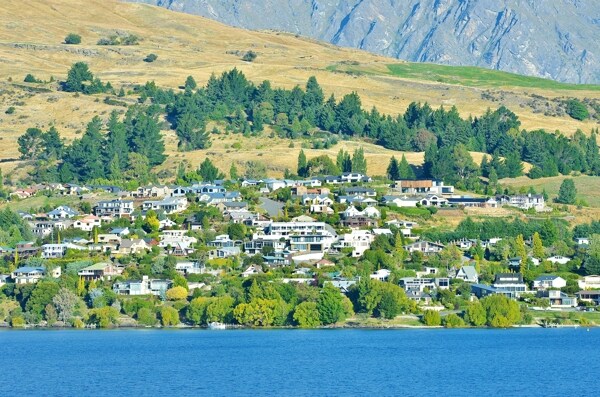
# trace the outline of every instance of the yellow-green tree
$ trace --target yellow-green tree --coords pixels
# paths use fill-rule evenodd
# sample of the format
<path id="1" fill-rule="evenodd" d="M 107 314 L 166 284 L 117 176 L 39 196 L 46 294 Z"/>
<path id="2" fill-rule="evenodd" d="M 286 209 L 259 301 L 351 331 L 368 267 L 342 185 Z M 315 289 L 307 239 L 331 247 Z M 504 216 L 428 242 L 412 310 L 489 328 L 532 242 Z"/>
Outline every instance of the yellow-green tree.
<path id="1" fill-rule="evenodd" d="M 294 321 L 302 328 L 312 328 L 317 327 L 321 324 L 316 302 L 305 301 L 296 306 L 293 316 Z"/>
<path id="2" fill-rule="evenodd" d="M 521 258 L 521 265 L 525 264 L 527 260 L 527 252 L 524 240 L 522 234 L 520 234 L 515 238 L 514 245 L 514 251 L 517 257 Z"/>
<path id="3" fill-rule="evenodd" d="M 177 300 L 183 300 L 187 298 L 188 292 L 184 287 L 180 286 L 176 286 L 172 288 L 171 288 L 166 291 L 166 296 L 168 300 L 176 301 Z"/>

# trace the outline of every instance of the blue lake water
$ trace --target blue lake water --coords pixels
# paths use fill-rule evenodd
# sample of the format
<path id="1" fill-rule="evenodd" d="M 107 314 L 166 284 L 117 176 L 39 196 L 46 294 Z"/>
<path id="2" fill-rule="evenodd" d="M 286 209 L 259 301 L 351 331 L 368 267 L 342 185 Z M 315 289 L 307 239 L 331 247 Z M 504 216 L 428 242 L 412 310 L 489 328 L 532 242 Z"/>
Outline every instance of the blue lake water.
<path id="1" fill-rule="evenodd" d="M 444 330 L 230 330 L 223 331 L 189 330 L 130 330 L 98 331 L 56 330 L 0 331 L 0 396 L 204 396 L 357 396 L 368 395 L 391 396 L 571 396 L 600 394 L 600 329 L 574 329 Z"/>

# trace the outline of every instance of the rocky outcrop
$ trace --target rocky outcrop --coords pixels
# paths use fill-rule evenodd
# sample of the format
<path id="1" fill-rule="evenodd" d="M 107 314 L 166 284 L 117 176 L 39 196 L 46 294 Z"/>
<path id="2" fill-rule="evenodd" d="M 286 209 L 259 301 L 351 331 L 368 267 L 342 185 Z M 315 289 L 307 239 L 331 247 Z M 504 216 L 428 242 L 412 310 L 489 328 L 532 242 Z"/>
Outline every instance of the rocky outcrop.
<path id="1" fill-rule="evenodd" d="M 201 15 L 230 25 L 253 29 L 273 29 L 291 32 L 327 41 L 340 46 L 354 47 L 410 61 L 427 62 L 455 65 L 472 65 L 577 83 L 600 83 L 600 2 L 596 0 L 308 0 L 126 0 L 158 5 L 172 10 Z"/>

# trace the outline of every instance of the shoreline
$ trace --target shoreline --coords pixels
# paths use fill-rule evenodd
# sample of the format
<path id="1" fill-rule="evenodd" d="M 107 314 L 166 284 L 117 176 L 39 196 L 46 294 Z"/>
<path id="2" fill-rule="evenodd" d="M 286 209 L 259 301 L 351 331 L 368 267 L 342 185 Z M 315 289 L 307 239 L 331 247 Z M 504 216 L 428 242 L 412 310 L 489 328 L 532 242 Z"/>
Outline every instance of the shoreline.
<path id="1" fill-rule="evenodd" d="M 378 325 L 374 324 L 347 324 L 333 325 L 310 328 L 304 328 L 291 326 L 277 327 L 250 327 L 234 324 L 226 324 L 224 329 L 212 329 L 207 326 L 197 326 L 181 324 L 177 326 L 117 326 L 104 328 L 96 327 L 85 327 L 81 328 L 58 326 L 36 325 L 28 325 L 20 327 L 13 327 L 5 323 L 0 323 L 0 330 L 12 330 L 16 331 L 39 330 L 69 330 L 92 331 L 115 330 L 193 330 L 204 331 L 259 330 L 349 330 L 353 329 L 360 330 L 423 330 L 428 329 L 467 330 L 490 329 L 534 329 L 579 328 L 583 329 L 598 328 L 596 324 L 591 325 L 569 324 L 556 324 L 549 326 L 545 326 L 541 324 L 517 324 L 510 327 L 502 328 L 498 328 L 487 326 L 476 327 L 472 326 L 462 327 L 452 327 L 402 324 L 382 324 Z"/>

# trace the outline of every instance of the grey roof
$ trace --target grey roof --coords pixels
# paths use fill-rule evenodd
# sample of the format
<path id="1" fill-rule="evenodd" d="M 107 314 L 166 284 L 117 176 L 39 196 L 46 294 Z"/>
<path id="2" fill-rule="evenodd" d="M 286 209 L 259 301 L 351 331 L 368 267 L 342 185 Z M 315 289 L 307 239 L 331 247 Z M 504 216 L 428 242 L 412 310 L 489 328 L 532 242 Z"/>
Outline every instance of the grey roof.
<path id="1" fill-rule="evenodd" d="M 478 277 L 477 272 L 474 266 L 463 266 L 462 269 L 466 276 L 470 279 L 474 279 Z"/>
<path id="2" fill-rule="evenodd" d="M 284 204 L 280 202 L 272 200 L 268 198 L 262 197 L 259 198 L 259 199 L 261 203 L 261 208 L 263 208 L 268 214 L 271 217 L 280 215 L 280 213 L 283 209 L 284 208 Z"/>

